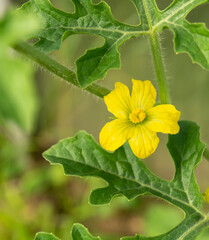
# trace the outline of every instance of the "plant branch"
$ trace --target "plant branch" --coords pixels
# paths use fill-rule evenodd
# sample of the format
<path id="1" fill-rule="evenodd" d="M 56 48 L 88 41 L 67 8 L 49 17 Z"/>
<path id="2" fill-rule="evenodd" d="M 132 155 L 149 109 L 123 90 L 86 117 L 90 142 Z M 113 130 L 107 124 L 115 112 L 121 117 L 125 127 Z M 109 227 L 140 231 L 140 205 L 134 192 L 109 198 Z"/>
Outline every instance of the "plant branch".
<path id="1" fill-rule="evenodd" d="M 162 57 L 160 45 L 157 33 L 156 32 L 152 32 L 152 34 L 150 34 L 150 38 L 151 48 L 152 49 L 154 65 L 156 73 L 159 90 L 160 100 L 161 104 L 165 104 L 170 103 L 170 98 L 167 81 L 166 77 L 165 70 Z"/>
<path id="2" fill-rule="evenodd" d="M 45 69 L 46 69 L 57 76 L 70 83 L 77 87 L 81 88 L 77 80 L 76 74 L 72 71 L 57 62 L 48 56 L 44 54 L 34 47 L 30 45 L 27 43 L 20 43 L 22 44 L 15 45 L 13 48 L 18 52 L 26 56 L 37 63 L 38 64 Z M 85 90 L 97 96 L 102 98 L 110 92 L 109 90 L 97 84 L 93 84 L 88 87 L 83 90 Z"/>

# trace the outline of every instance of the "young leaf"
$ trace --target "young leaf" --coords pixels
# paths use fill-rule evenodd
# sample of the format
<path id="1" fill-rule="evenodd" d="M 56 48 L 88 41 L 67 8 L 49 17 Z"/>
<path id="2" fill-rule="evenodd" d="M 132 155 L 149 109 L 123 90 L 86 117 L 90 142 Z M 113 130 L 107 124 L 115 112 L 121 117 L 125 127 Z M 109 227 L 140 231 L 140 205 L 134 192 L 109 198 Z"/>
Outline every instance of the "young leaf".
<path id="1" fill-rule="evenodd" d="M 137 196 L 147 194 L 151 194 L 163 199 L 179 207 L 185 212 L 186 216 L 183 222 L 174 229 L 165 235 L 161 235 L 160 238 L 149 238 L 152 239 L 179 239 L 179 237 L 184 236 L 182 239 L 195 239 L 186 237 L 196 236 L 198 230 L 206 226 L 209 222 L 208 218 L 201 212 L 203 199 L 195 180 L 194 169 L 201 159 L 204 148 L 204 144 L 199 140 L 199 128 L 195 123 L 184 121 L 180 122 L 181 130 L 177 135 L 170 135 L 168 146 L 174 160 L 176 168 L 175 178 L 171 181 L 164 180 L 156 176 L 145 166 L 141 160 L 134 156 L 127 142 L 123 147 L 112 153 L 106 151 L 99 146 L 92 137 L 83 131 L 79 132 L 75 137 L 65 139 L 53 146 L 43 154 L 44 158 L 54 164 L 61 164 L 64 168 L 65 174 L 69 175 L 86 176 L 94 176 L 102 178 L 108 183 L 107 187 L 94 190 L 90 197 L 91 204 L 102 204 L 109 203 L 114 196 L 123 195 L 129 199 L 133 199 Z M 137 239 L 147 239 L 141 237 Z"/>
<path id="2" fill-rule="evenodd" d="M 85 88 L 98 79 L 103 79 L 110 68 L 120 68 L 120 57 L 118 49 L 123 42 L 133 37 L 144 35 L 152 36 L 154 32 L 160 32 L 165 28 L 170 28 L 174 33 L 175 49 L 177 53 L 182 52 L 187 52 L 194 62 L 209 70 L 209 33 L 204 24 L 191 24 L 185 18 L 188 13 L 195 7 L 209 1 L 207 0 L 174 0 L 172 4 L 166 9 L 162 11 L 159 10 L 154 0 L 131 0 L 135 6 L 139 15 L 140 25 L 136 26 L 127 25 L 118 21 L 113 17 L 109 7 L 106 3 L 102 1 L 97 4 L 92 4 L 92 0 L 73 0 L 75 7 L 75 13 L 71 14 L 66 13 L 54 8 L 48 0 L 30 0 L 18 11 L 25 12 L 36 15 L 37 18 L 41 20 L 42 24 L 42 28 L 37 35 L 33 35 L 39 39 L 35 46 L 46 53 L 50 52 L 61 47 L 62 40 L 73 34 L 89 33 L 104 38 L 105 42 L 103 46 L 95 49 L 87 50 L 85 54 L 77 60 L 77 76 L 81 87 Z"/>
<path id="3" fill-rule="evenodd" d="M 32 76 L 33 72 L 31 66 L 27 63 L 16 58 L 14 58 L 9 47 L 22 40 L 27 37 L 37 29 L 37 21 L 32 17 L 27 15 L 20 15 L 11 13 L 0 20 L 0 64 L 1 68 L 0 75 L 0 94 L 1 98 L 0 105 L 0 122 L 4 124 L 9 121 L 9 122 L 13 121 L 23 128 L 27 132 L 31 131 L 37 108 L 37 99 L 36 95 L 34 91 L 34 86 L 32 80 Z"/>

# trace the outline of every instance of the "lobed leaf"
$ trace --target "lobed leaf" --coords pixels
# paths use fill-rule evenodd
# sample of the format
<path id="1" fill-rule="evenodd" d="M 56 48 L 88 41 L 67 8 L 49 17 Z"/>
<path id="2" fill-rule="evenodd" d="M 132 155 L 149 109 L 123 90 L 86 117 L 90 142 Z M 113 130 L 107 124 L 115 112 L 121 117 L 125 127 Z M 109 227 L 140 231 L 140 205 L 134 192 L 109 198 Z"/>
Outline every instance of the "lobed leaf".
<path id="1" fill-rule="evenodd" d="M 149 27 L 150 33 L 155 31 L 160 32 L 165 28 L 169 28 L 173 31 L 174 35 L 174 41 L 175 49 L 177 53 L 185 52 L 191 57 L 192 61 L 209 70 L 209 32 L 204 23 L 196 23 L 190 24 L 185 18 L 191 10 L 201 4 L 209 2 L 208 0 L 174 0 L 170 6 L 161 12 L 157 7 L 154 0 L 142 0 L 143 6 L 138 7 L 139 12 L 143 13 L 143 18 L 147 19 L 147 23 Z M 132 0 L 136 3 L 138 1 Z M 141 11 L 143 7 L 145 10 Z"/>
<path id="2" fill-rule="evenodd" d="M 177 53 L 185 52 L 189 55 L 194 63 L 198 63 L 202 67 L 209 70 L 209 32 L 204 23 L 189 23 L 185 18 L 188 13 L 195 7 L 203 3 L 209 2 L 206 0 L 192 0 L 188 1 L 184 0 L 178 1 L 177 0 L 172 3 L 169 8 L 162 12 L 162 17 L 161 21 L 157 23 L 159 29 L 163 27 L 168 27 L 173 31 L 174 35 L 174 41 L 175 49 Z"/>
<path id="3" fill-rule="evenodd" d="M 104 2 L 97 4 L 92 4 L 90 0 L 74 0 L 73 2 L 75 6 L 75 13 L 70 14 L 60 11 L 53 7 L 48 0 L 31 0 L 20 9 L 20 12 L 25 12 L 35 14 L 42 22 L 42 29 L 36 37 L 40 39 L 35 45 L 44 52 L 47 53 L 60 48 L 62 41 L 62 39 L 73 34 L 87 33 L 97 35 L 104 38 L 105 42 L 103 46 L 99 48 L 89 50 L 81 57 L 77 61 L 77 74 L 80 85 L 85 88 L 86 87 L 95 81 L 104 77 L 107 72 L 110 68 L 120 68 L 120 58 L 118 50 L 119 46 L 126 40 L 136 35 L 133 31 L 137 28 L 119 22 L 114 19 L 111 13 L 109 6 Z"/>
<path id="4" fill-rule="evenodd" d="M 181 208 L 186 213 L 186 217 L 182 223 L 168 233 L 168 234 L 149 239 L 179 239 L 178 237 L 182 236 L 187 228 L 187 235 L 196 236 L 193 227 L 198 222 L 199 227 L 207 222 L 202 211 L 203 198 L 200 192 L 195 179 L 194 172 L 195 167 L 200 161 L 205 145 L 199 140 L 199 128 L 194 122 L 182 121 L 180 124 L 180 132 L 176 135 L 170 135 L 168 145 L 170 151 L 175 163 L 176 171 L 173 181 L 166 181 L 156 176 L 144 165 L 142 161 L 135 156 L 127 143 L 122 147 L 112 153 L 106 151 L 99 146 L 95 141 L 92 136 L 83 131 L 79 132 L 75 137 L 65 139 L 53 146 L 43 154 L 44 158 L 53 164 L 60 164 L 64 167 L 65 174 L 69 175 L 84 176 L 93 176 L 102 178 L 108 183 L 107 187 L 94 190 L 91 194 L 90 201 L 93 204 L 102 204 L 109 203 L 114 196 L 125 195 L 128 199 L 132 199 L 137 196 L 147 194 L 151 194 L 163 199 Z M 147 238 L 136 236 L 135 239 L 145 239 Z"/>
<path id="5" fill-rule="evenodd" d="M 103 240 L 99 237 L 96 237 L 92 236 L 89 232 L 83 225 L 77 223 L 73 225 L 72 232 L 72 240 Z M 60 240 L 52 234 L 50 233 L 46 233 L 42 232 L 44 233 L 38 233 L 35 238 L 34 240 Z M 125 237 L 120 240 L 150 240 L 148 239 L 152 240 L 152 239 L 154 240 L 154 238 L 149 238 L 141 237 L 138 235 L 135 236 L 137 237 Z"/>
<path id="6" fill-rule="evenodd" d="M 185 19 L 189 12 L 199 5 L 209 2 L 208 0 L 174 0 L 170 6 L 161 12 L 157 7 L 154 0 L 143 0 L 138 2 L 143 3 L 143 7 L 141 6 L 138 7 L 139 12 L 143 13 L 143 17 L 147 22 L 150 32 L 155 32 L 153 31 L 161 32 L 165 28 L 169 28 L 173 31 L 174 35 L 174 39 L 175 51 L 178 53 L 184 52 L 188 54 L 191 58 L 194 63 L 198 63 L 202 67 L 209 70 L 209 32 L 204 23 L 190 23 Z M 139 1 L 133 0 L 135 3 Z M 142 8 L 146 9 L 143 12 Z"/>
<path id="7" fill-rule="evenodd" d="M 137 234 L 136 236 L 132 237 L 122 237 L 121 240 L 181 240 L 194 240 L 198 234 L 198 229 L 197 228 L 195 233 L 195 231 L 191 231 L 187 236 L 183 236 L 179 238 L 175 236 L 175 233 L 173 230 L 168 233 L 153 237 L 144 237 L 140 235 Z M 96 237 L 92 236 L 86 228 L 82 225 L 77 223 L 78 224 L 74 224 L 74 225 L 71 232 L 72 236 L 72 240 L 103 240 L 99 237 Z M 46 233 L 38 233 L 35 238 L 34 240 L 60 240 L 52 234 Z M 177 227 L 176 232 L 177 232 L 181 229 Z M 185 226 L 181 225 L 181 228 Z M 170 234 L 172 231 L 174 234 Z"/>
<path id="8" fill-rule="evenodd" d="M 52 6 L 49 0 L 31 0 L 23 5 L 19 12 L 34 14 L 42 22 L 42 29 L 34 37 L 39 38 L 35 46 L 45 53 L 61 48 L 62 41 L 73 34 L 89 33 L 104 38 L 105 42 L 104 45 L 98 48 L 87 50 L 85 54 L 76 61 L 78 82 L 80 83 L 81 87 L 85 88 L 94 82 L 99 79 L 103 79 L 110 68 L 120 68 L 120 55 L 118 50 L 121 44 L 128 39 L 142 35 L 147 35 L 151 37 L 154 32 L 160 32 L 165 28 L 170 28 L 174 34 L 175 49 L 177 53 L 186 52 L 191 57 L 193 62 L 197 63 L 209 71 L 209 32 L 203 23 L 189 23 L 185 18 L 189 12 L 197 6 L 204 3 L 208 2 L 209 0 L 174 0 L 168 8 L 162 11 L 159 10 L 154 0 L 131 0 L 135 6 L 139 16 L 140 21 L 140 25 L 136 26 L 128 25 L 115 20 L 108 5 L 102 1 L 97 4 L 92 4 L 92 0 L 73 0 L 75 7 L 75 13 L 70 14 L 59 10 Z"/>
<path id="9" fill-rule="evenodd" d="M 196 167 L 201 160 L 202 155 L 205 148 L 205 144 L 200 141 L 199 126 L 192 122 L 187 121 L 183 121 L 179 123 L 181 130 L 181 135 L 177 134 L 178 135 L 169 135 L 169 140 L 167 145 L 175 164 L 176 171 L 175 176 L 173 180 L 174 185 L 179 189 L 185 192 L 190 203 L 192 205 L 201 210 L 203 203 L 203 199 L 202 195 L 199 190 L 199 187 L 196 181 L 194 171 Z"/>

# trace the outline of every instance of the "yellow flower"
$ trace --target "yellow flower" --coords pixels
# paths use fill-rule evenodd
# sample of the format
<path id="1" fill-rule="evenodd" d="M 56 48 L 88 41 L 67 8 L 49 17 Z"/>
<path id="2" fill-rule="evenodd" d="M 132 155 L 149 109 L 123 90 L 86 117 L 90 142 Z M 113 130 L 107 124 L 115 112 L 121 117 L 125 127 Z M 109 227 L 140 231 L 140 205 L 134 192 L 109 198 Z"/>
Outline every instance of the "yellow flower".
<path id="1" fill-rule="evenodd" d="M 208 203 L 209 203 L 209 187 L 208 187 L 205 192 L 204 197 L 204 201 Z"/>
<path id="2" fill-rule="evenodd" d="M 121 146 L 128 140 L 130 146 L 134 154 L 138 157 L 144 159 L 152 154 L 158 146 L 159 140 L 156 133 L 158 132 L 174 134 L 179 133 L 179 127 L 178 122 L 180 114 L 172 104 L 164 104 L 153 107 L 156 99 L 156 90 L 150 81 L 142 81 L 132 79 L 133 85 L 131 97 L 128 89 L 124 84 L 117 82 L 114 90 L 104 97 L 105 104 L 107 105 L 108 111 L 112 113 L 116 118 L 116 119 L 106 124 L 101 130 L 99 139 L 102 146 L 105 150 L 113 151 L 117 149 Z"/>

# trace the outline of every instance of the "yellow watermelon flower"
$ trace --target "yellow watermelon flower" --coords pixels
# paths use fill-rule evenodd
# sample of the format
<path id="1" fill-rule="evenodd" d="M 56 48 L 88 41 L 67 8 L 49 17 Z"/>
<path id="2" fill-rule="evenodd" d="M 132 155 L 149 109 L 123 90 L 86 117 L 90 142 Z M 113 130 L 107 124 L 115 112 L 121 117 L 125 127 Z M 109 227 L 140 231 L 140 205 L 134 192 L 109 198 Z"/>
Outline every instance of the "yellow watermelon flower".
<path id="1" fill-rule="evenodd" d="M 209 203 L 209 187 L 208 187 L 205 192 L 204 197 L 204 201 L 208 203 Z"/>
<path id="2" fill-rule="evenodd" d="M 132 79 L 133 85 L 131 97 L 130 95 L 128 87 L 119 82 L 115 83 L 115 89 L 105 96 L 104 100 L 109 112 L 110 112 L 114 115 L 116 119 L 106 124 L 101 130 L 99 138 L 101 146 L 105 149 L 110 151 L 114 151 L 128 141 L 133 153 L 139 158 L 143 159 L 151 155 L 157 148 L 159 141 L 156 133 L 160 132 L 164 133 L 175 134 L 179 132 L 179 127 L 178 122 L 180 114 L 172 104 L 164 104 L 153 107 L 156 100 L 156 91 L 150 80 L 142 81 Z"/>

